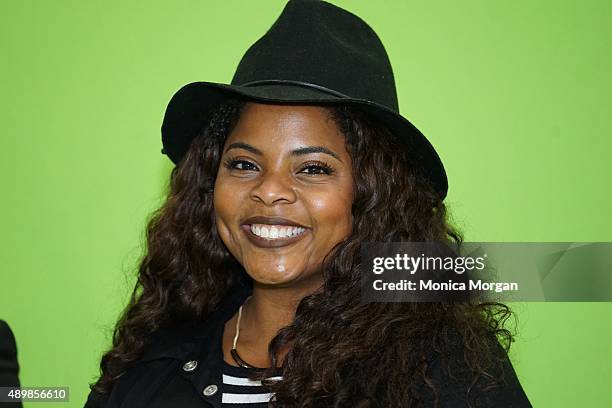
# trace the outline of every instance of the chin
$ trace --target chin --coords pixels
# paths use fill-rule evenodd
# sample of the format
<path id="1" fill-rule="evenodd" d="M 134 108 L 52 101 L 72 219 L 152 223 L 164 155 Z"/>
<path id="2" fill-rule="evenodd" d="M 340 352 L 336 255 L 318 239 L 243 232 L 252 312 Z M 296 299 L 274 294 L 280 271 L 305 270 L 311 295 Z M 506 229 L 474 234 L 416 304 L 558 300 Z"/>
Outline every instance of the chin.
<path id="1" fill-rule="evenodd" d="M 261 284 L 274 285 L 285 284 L 293 282 L 299 279 L 300 274 L 295 272 L 297 268 L 290 268 L 286 266 L 270 265 L 271 266 L 266 266 L 254 268 L 245 268 L 249 276 L 256 282 Z"/>
<path id="2" fill-rule="evenodd" d="M 295 277 L 290 275 L 282 274 L 272 274 L 268 272 L 262 274 L 252 273 L 247 274 L 256 282 L 261 284 L 270 285 L 277 285 L 281 284 L 290 283 L 294 281 Z"/>

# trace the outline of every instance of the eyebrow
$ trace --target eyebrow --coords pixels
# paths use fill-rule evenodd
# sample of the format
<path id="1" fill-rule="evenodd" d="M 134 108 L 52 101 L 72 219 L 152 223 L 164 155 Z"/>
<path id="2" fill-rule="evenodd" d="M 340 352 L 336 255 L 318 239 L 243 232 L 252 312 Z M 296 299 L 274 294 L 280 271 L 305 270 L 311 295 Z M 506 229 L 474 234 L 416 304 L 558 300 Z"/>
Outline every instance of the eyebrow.
<path id="1" fill-rule="evenodd" d="M 336 153 L 329 149 L 325 147 L 321 146 L 306 146 L 291 151 L 291 156 L 299 156 L 314 153 L 321 153 L 329 155 L 333 157 L 342 162 L 340 158 Z M 226 152 L 232 149 L 239 148 L 246 150 L 254 154 L 259 155 L 263 155 L 262 151 L 249 144 L 241 142 L 231 143 L 226 149 Z"/>

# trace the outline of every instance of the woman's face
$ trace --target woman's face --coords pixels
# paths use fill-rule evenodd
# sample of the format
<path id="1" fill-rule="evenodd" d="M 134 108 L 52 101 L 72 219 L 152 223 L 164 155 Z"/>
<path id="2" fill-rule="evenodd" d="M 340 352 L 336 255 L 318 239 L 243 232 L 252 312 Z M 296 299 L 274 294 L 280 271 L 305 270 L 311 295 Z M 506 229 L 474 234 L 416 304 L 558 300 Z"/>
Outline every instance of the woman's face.
<path id="1" fill-rule="evenodd" d="M 333 246 L 350 234 L 352 226 L 351 208 L 353 196 L 352 162 L 346 149 L 344 137 L 324 108 L 313 106 L 295 106 L 248 103 L 233 131 L 226 139 L 214 189 L 214 201 L 216 224 L 221 238 L 229 250 L 256 282 L 281 286 L 308 285 L 321 280 L 320 265 Z"/>

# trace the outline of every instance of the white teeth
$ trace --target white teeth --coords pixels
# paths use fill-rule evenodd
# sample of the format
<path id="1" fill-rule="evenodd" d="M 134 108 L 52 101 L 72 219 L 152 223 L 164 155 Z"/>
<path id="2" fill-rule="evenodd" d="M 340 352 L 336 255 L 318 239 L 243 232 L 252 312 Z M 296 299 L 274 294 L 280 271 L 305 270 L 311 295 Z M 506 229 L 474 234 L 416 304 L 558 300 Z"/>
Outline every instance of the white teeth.
<path id="1" fill-rule="evenodd" d="M 305 228 L 280 225 L 251 224 L 250 229 L 256 235 L 270 240 L 275 239 L 290 237 L 301 234 L 305 231 Z"/>

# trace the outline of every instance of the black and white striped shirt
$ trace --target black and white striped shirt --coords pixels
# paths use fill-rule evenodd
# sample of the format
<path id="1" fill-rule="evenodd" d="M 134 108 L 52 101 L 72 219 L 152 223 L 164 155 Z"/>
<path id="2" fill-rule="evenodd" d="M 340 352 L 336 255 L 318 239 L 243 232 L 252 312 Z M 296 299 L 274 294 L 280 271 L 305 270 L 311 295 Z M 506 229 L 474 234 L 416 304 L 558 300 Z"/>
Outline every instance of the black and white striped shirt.
<path id="1" fill-rule="evenodd" d="M 223 384 L 222 403 L 223 407 L 240 408 L 240 407 L 251 408 L 263 408 L 268 406 L 268 403 L 273 394 L 266 391 L 260 381 L 251 380 L 247 377 L 256 369 L 245 368 L 233 366 L 224 361 L 223 364 Z M 282 379 L 282 371 L 279 367 L 275 372 L 274 376 L 267 378 L 277 380 Z"/>

